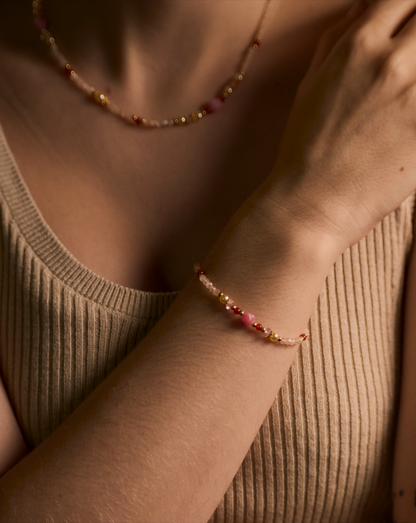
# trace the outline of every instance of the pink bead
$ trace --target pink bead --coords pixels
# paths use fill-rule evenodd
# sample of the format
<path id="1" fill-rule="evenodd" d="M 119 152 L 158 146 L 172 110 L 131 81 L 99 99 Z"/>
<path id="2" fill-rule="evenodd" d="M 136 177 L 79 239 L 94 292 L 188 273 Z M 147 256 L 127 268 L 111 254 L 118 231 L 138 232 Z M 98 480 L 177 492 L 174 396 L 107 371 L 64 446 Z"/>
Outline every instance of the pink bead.
<path id="1" fill-rule="evenodd" d="M 230 299 L 225 306 L 226 310 L 230 310 L 231 308 L 234 304 L 234 300 Z"/>
<path id="2" fill-rule="evenodd" d="M 263 331 L 263 336 L 266 338 L 270 335 L 271 331 L 271 329 L 270 328 L 266 328 L 264 332 Z"/>
<path id="3" fill-rule="evenodd" d="M 241 315 L 241 320 L 244 325 L 251 326 L 255 321 L 255 317 L 253 314 L 244 312 L 246 313 Z"/>
<path id="4" fill-rule="evenodd" d="M 219 112 L 222 107 L 222 101 L 218 98 L 214 98 L 209 102 L 207 108 L 213 113 Z"/>

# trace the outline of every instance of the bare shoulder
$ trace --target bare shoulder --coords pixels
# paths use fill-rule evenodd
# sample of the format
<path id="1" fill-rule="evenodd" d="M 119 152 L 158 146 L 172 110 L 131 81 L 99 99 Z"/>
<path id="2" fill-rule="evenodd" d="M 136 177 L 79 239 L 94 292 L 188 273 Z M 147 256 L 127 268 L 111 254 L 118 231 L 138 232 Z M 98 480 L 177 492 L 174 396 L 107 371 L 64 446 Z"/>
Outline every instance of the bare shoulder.
<path id="1" fill-rule="evenodd" d="M 393 515 L 395 520 L 406 521 L 415 521 L 409 518 L 409 514 L 414 515 L 415 505 L 414 495 L 416 482 L 416 451 L 414 443 L 416 436 L 416 419 L 414 415 L 416 408 L 416 284 L 416 213 L 413 220 L 414 237 L 410 255 L 405 286 L 404 329 L 402 363 L 402 373 L 400 383 L 400 400 L 398 422 L 396 434 L 393 477 Z"/>
<path id="2" fill-rule="evenodd" d="M 11 468 L 26 455 L 29 451 L 17 422 L 0 376 L 0 477 L 6 473 Z"/>
<path id="3" fill-rule="evenodd" d="M 404 293 L 404 302 L 403 341 L 402 364 L 400 411 L 402 411 L 409 402 L 412 404 L 412 410 L 416 402 L 416 382 L 415 378 L 416 374 L 416 279 L 416 212 L 414 212 L 413 221 L 413 242 L 410 251 L 406 274 Z"/>
<path id="4" fill-rule="evenodd" d="M 413 230 L 413 239 L 409 255 L 406 276 L 404 293 L 405 291 L 405 306 L 404 310 L 405 320 L 404 324 L 405 340 L 404 339 L 405 346 L 409 343 L 416 331 L 416 325 L 412 325 L 412 317 L 416 317 L 416 241 L 416 207 L 413 216 L 412 226 Z"/>

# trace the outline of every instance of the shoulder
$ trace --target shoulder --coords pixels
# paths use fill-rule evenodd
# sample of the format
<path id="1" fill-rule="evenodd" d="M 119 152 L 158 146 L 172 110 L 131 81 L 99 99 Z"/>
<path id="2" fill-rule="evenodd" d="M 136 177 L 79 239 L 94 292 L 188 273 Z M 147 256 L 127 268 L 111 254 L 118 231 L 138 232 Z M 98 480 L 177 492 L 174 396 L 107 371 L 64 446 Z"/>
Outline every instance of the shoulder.
<path id="1" fill-rule="evenodd" d="M 411 215 L 411 225 L 409 246 L 408 251 L 407 266 L 404 285 L 404 306 L 405 320 L 404 324 L 405 336 L 406 338 L 410 330 L 412 334 L 416 334 L 416 322 L 414 322 L 414 318 L 416 318 L 416 218 L 415 205 L 416 203 L 415 192 L 403 203 L 407 203 L 407 210 Z"/>

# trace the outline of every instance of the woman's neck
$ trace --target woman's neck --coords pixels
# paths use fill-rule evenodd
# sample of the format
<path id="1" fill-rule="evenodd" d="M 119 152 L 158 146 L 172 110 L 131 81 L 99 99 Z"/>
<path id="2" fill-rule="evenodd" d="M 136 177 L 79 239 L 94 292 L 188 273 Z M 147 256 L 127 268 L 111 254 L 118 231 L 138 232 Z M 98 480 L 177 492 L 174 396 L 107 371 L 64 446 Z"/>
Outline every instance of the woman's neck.
<path id="1" fill-rule="evenodd" d="M 252 38 L 266 0 L 223 0 L 219 1 L 205 0 L 106 0 L 104 9 L 102 0 L 44 0 L 46 12 L 59 47 L 73 67 L 92 84 L 103 89 L 107 87 L 114 93 L 129 102 L 135 97 L 146 98 L 151 106 L 153 98 L 157 99 L 160 110 L 165 113 L 166 108 L 160 106 L 161 98 L 168 103 L 169 96 L 177 97 L 185 88 L 188 93 L 202 89 L 207 84 L 207 92 L 219 87 L 229 74 L 233 73 L 246 47 Z M 6 36 L 8 45 L 15 40 L 17 46 L 32 46 L 37 36 L 32 26 L 31 0 L 14 0 L 9 7 L 8 26 L 2 34 Z M 45 49 L 39 47 L 39 56 L 46 55 Z M 196 97 L 205 97 L 201 91 Z"/>

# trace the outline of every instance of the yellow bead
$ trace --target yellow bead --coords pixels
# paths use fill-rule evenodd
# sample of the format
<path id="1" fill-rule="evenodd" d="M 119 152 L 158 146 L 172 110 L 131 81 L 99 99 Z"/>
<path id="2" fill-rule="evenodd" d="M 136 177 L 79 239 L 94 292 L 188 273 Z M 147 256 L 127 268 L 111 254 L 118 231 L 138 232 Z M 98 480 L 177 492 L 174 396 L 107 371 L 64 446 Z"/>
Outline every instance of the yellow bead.
<path id="1" fill-rule="evenodd" d="M 47 44 L 48 45 L 49 45 L 56 42 L 55 41 L 51 33 L 45 29 L 42 29 L 41 40 Z"/>
<path id="2" fill-rule="evenodd" d="M 281 341 L 280 340 L 281 338 L 280 337 L 277 333 L 271 332 L 269 336 L 269 339 L 273 342 Z"/>
<path id="3" fill-rule="evenodd" d="M 221 293 L 219 297 L 220 302 L 225 305 L 230 299 L 229 296 L 225 295 L 226 294 Z"/>
<path id="4" fill-rule="evenodd" d="M 94 100 L 99 104 L 103 106 L 107 105 L 109 102 L 108 97 L 107 97 L 98 91 L 94 91 L 93 94 Z"/>

